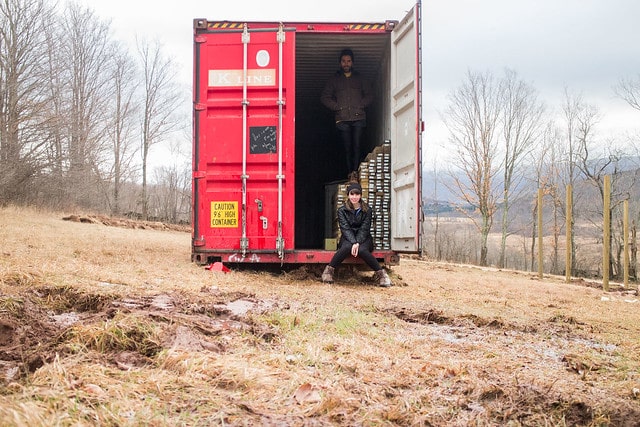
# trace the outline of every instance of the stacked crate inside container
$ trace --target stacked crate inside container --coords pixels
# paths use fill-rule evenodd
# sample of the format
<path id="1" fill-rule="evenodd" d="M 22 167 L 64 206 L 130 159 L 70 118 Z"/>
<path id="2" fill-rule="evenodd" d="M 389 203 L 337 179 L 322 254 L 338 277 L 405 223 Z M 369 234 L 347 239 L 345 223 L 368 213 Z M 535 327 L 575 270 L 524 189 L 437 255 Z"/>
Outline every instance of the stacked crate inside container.
<path id="1" fill-rule="evenodd" d="M 367 203 L 371 206 L 374 212 L 371 230 L 375 248 L 380 250 L 391 249 L 390 238 L 390 206 L 391 184 L 391 174 L 390 143 L 385 143 L 375 148 L 367 157 L 360 167 L 360 178 L 363 189 L 363 193 L 367 189 L 366 199 Z"/>
<path id="2" fill-rule="evenodd" d="M 359 180 L 362 187 L 362 198 L 373 210 L 373 217 L 371 231 L 375 249 L 380 250 L 391 249 L 390 238 L 390 210 L 391 174 L 390 143 L 384 143 L 373 150 L 359 166 Z M 347 182 L 343 182 L 338 185 L 333 197 L 331 210 L 332 214 L 332 235 L 339 241 L 340 235 L 336 214 L 337 208 L 345 203 Z"/>

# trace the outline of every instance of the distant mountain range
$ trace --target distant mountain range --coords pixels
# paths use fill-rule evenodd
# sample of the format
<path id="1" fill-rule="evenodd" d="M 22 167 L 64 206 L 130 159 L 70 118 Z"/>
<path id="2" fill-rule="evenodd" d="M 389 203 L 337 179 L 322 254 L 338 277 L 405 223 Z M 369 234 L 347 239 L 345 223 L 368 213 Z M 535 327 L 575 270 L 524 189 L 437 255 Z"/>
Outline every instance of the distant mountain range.
<path id="1" fill-rule="evenodd" d="M 425 215 L 431 216 L 440 213 L 455 214 L 457 209 L 473 210 L 473 207 L 469 205 L 459 197 L 454 189 L 453 180 L 448 171 L 423 170 L 423 181 L 422 190 L 423 208 Z M 619 192 L 623 192 L 633 199 L 640 199 L 640 157 L 628 157 L 618 161 L 616 165 L 618 170 L 616 174 L 617 178 L 611 181 L 617 182 Z M 585 194 L 586 198 L 600 197 L 591 183 L 582 180 L 575 184 L 574 192 L 579 192 Z M 536 188 L 528 188 L 527 182 L 521 182 L 521 189 L 535 194 Z M 612 193 L 614 198 L 627 197 L 623 195 L 616 196 L 615 188 Z M 593 163 L 604 164 L 605 160 L 600 159 Z M 457 178 L 462 180 L 466 179 L 461 172 Z M 613 175 L 613 166 L 608 167 Z"/>

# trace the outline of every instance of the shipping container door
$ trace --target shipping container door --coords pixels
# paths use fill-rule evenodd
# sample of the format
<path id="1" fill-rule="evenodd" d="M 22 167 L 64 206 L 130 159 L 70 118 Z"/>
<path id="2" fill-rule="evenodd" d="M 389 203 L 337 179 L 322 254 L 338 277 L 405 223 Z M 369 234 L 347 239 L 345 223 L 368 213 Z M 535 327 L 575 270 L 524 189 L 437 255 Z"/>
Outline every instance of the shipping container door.
<path id="1" fill-rule="evenodd" d="M 391 221 L 392 249 L 401 252 L 418 252 L 421 248 L 421 138 L 422 134 L 421 103 L 421 70 L 420 15 L 421 5 L 419 1 L 413 9 L 396 27 L 392 33 L 391 54 L 391 156 L 392 164 Z"/>
<path id="2" fill-rule="evenodd" d="M 293 223 L 294 179 L 294 113 L 295 109 L 294 84 L 294 32 L 287 33 L 277 24 L 255 24 L 235 29 L 233 25 L 226 23 L 219 25 L 209 22 L 206 29 L 196 34 L 194 46 L 195 53 L 194 146 L 194 181 L 194 208 L 199 214 L 194 220 L 194 237 L 205 250 L 239 251 L 237 257 L 252 256 L 256 262 L 260 252 L 281 252 L 294 247 Z"/>

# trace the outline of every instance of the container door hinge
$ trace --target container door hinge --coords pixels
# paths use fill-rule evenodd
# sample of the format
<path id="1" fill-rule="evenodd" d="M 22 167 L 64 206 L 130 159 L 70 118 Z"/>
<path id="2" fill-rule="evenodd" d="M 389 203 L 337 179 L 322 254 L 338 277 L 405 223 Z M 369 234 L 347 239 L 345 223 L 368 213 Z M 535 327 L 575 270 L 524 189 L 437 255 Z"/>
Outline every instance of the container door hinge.
<path id="1" fill-rule="evenodd" d="M 243 236 L 240 240 L 240 247 L 242 252 L 242 256 L 243 258 L 246 257 L 246 253 L 248 249 L 249 245 L 249 243 L 248 238 L 244 237 Z"/>
<path id="2" fill-rule="evenodd" d="M 250 43 L 250 34 L 248 30 L 248 26 L 247 23 L 244 23 L 243 26 L 243 31 L 241 39 L 243 44 L 247 44 Z"/>
<path id="3" fill-rule="evenodd" d="M 206 109 L 206 105 L 201 103 L 198 103 L 194 105 L 194 110 L 198 111 L 202 111 Z"/>
<path id="4" fill-rule="evenodd" d="M 286 39 L 284 28 L 284 24 L 282 23 L 279 24 L 279 29 L 277 35 L 277 42 L 279 43 L 283 43 L 287 40 Z"/>
<path id="5" fill-rule="evenodd" d="M 201 179 L 206 177 L 206 173 L 205 171 L 201 171 L 197 170 L 198 171 L 193 171 L 193 179 Z"/>
<path id="6" fill-rule="evenodd" d="M 278 237 L 276 241 L 276 247 L 278 256 L 282 261 L 284 258 L 285 239 L 282 237 L 282 223 L 281 220 L 278 224 Z"/>

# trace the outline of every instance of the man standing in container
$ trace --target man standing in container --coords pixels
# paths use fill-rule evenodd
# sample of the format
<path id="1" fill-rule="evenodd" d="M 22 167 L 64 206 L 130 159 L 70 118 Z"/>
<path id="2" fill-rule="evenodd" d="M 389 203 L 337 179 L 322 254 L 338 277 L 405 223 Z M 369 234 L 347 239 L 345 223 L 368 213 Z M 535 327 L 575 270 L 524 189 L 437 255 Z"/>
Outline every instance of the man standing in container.
<path id="1" fill-rule="evenodd" d="M 361 160 L 360 143 L 363 132 L 366 125 L 366 117 L 365 108 L 373 101 L 373 95 L 370 84 L 357 72 L 353 69 L 354 55 L 351 49 L 343 49 L 340 54 L 339 60 L 340 68 L 326 84 L 321 96 L 321 102 L 329 109 L 334 112 L 336 127 L 345 148 L 348 171 L 350 179 L 356 178 L 359 164 Z"/>

